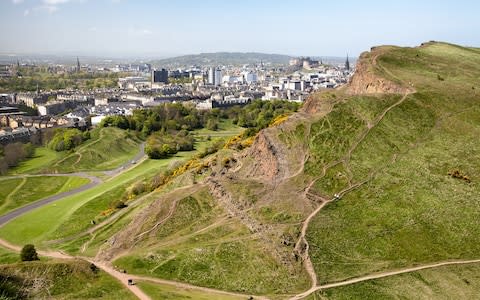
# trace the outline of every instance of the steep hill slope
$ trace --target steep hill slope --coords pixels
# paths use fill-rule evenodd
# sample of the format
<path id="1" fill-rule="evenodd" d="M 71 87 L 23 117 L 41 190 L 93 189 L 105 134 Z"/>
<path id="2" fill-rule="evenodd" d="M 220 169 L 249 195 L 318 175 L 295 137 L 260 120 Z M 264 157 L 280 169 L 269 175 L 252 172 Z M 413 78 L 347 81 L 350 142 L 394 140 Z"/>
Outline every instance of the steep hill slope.
<path id="1" fill-rule="evenodd" d="M 96 258 L 110 261 L 133 272 L 220 289 L 284 298 L 298 294 L 296 298 L 308 296 L 324 284 L 384 271 L 452 260 L 480 259 L 480 204 L 479 168 L 480 148 L 477 139 L 480 129 L 479 89 L 480 67 L 480 50 L 433 42 L 416 48 L 376 47 L 361 56 L 356 73 L 349 86 L 336 91 L 315 94 L 305 103 L 303 111 L 292 116 L 285 122 L 262 131 L 256 137 L 251 147 L 241 152 L 226 150 L 206 159 L 207 175 L 193 171 L 189 173 L 194 184 L 166 194 L 136 216 L 131 223 L 108 240 Z"/>

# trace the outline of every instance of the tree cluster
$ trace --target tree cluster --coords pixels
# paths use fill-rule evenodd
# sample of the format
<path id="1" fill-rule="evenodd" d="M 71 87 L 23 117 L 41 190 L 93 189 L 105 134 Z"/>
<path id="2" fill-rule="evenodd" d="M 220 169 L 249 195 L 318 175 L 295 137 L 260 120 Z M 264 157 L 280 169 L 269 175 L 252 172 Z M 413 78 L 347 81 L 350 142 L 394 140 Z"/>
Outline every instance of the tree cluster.
<path id="1" fill-rule="evenodd" d="M 39 260 L 39 258 L 35 248 L 34 245 L 30 244 L 26 244 L 22 249 L 20 255 L 21 260 L 24 261 L 32 261 Z"/>
<path id="2" fill-rule="evenodd" d="M 176 133 L 158 132 L 151 134 L 148 138 L 146 143 L 145 150 L 146 154 L 151 158 L 156 159 L 166 158 L 177 153 L 179 151 L 190 151 L 194 149 L 194 140 L 193 136 L 189 134 L 189 132 L 185 130 L 182 130 Z"/>
<path id="3" fill-rule="evenodd" d="M 90 138 L 90 133 L 87 131 L 83 132 L 75 128 L 67 129 L 61 128 L 57 128 L 59 129 L 55 129 L 54 134 L 50 141 L 48 142 L 47 146 L 51 149 L 57 151 L 61 151 L 70 150 L 74 148 Z"/>
<path id="4" fill-rule="evenodd" d="M 0 146 L 0 175 L 7 174 L 8 168 L 17 166 L 20 161 L 33 156 L 35 151 L 35 148 L 32 143 L 27 143 L 25 144 L 17 142 L 18 143 L 14 143 L 8 144 L 4 146 Z"/>

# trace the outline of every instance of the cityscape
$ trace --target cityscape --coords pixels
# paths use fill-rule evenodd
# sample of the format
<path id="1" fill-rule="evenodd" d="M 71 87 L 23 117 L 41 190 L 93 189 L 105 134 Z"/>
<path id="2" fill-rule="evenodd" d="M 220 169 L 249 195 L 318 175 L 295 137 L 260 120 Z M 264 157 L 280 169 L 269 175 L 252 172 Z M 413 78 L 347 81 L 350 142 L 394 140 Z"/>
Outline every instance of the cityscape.
<path id="1" fill-rule="evenodd" d="M 197 109 L 208 109 L 247 104 L 256 99 L 264 101 L 285 100 L 303 103 L 311 93 L 327 89 L 334 89 L 345 84 L 354 73 L 354 65 L 350 66 L 350 59 L 347 55 L 343 63 L 329 64 L 306 57 L 291 58 L 287 64 L 283 65 L 260 61 L 255 65 L 186 66 L 172 70 L 153 67 L 150 63 L 138 64 L 117 64 L 110 67 L 87 64 L 82 65 L 79 59 L 72 65 L 43 65 L 14 63 L 1 65 L 1 76 L 4 80 L 21 76 L 22 71 L 27 72 L 42 68 L 55 75 L 70 74 L 91 74 L 107 77 L 111 74 L 123 74 L 118 78 L 116 86 L 105 88 L 77 89 L 73 88 L 61 89 L 41 89 L 37 83 L 37 90 L 28 92 L 11 90 L 7 93 L 0 94 L 2 116 L 0 136 L 2 143 L 14 142 L 42 129 L 57 127 L 85 127 L 98 125 L 107 115 L 131 115 L 135 109 L 147 108 L 168 103 L 194 103 Z M 17 105 L 23 105 L 34 111 L 34 116 L 30 116 L 20 110 Z"/>

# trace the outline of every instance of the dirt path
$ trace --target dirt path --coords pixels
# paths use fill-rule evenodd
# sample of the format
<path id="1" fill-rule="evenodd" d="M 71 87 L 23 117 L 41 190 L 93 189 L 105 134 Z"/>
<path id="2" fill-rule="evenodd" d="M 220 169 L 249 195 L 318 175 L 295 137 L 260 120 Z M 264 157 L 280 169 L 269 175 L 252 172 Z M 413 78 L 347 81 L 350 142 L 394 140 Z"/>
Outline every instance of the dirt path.
<path id="1" fill-rule="evenodd" d="M 25 184 L 27 180 L 27 178 L 25 177 L 23 177 L 21 182 L 9 193 L 5 199 L 4 204 L 2 206 L 9 204 L 11 200 L 11 197 L 17 193 Z"/>
<path id="2" fill-rule="evenodd" d="M 300 236 L 295 246 L 295 251 L 300 254 L 304 263 L 305 269 L 311 278 L 312 286 L 309 292 L 317 288 L 317 276 L 312 262 L 311 261 L 309 253 L 309 245 L 305 236 L 309 225 L 312 219 L 329 203 L 336 199 L 327 199 L 317 195 L 313 195 L 318 199 L 322 200 L 322 203 L 304 220 Z M 371 126 L 370 124 L 367 128 L 350 148 L 345 157 L 341 160 L 329 163 L 323 169 L 323 174 L 311 182 L 305 190 L 304 197 L 308 200 L 310 190 L 316 181 L 326 175 L 327 169 L 341 162 L 344 162 L 347 168 L 352 153 L 364 139 L 368 136 L 369 132 L 379 124 L 390 110 L 403 103 L 410 94 L 410 92 L 406 92 L 401 99 L 385 109 L 375 120 Z M 340 198 L 369 181 L 373 175 L 373 172 L 367 180 L 354 184 L 349 181 L 349 186 L 338 193 Z"/>
<path id="3" fill-rule="evenodd" d="M 303 293 L 297 295 L 289 299 L 292 300 L 302 299 L 319 290 L 327 289 L 349 285 L 365 281 L 382 278 L 393 276 L 401 274 L 414 272 L 426 269 L 438 268 L 439 267 L 453 265 L 460 265 L 469 264 L 480 263 L 480 258 L 475 260 L 468 260 L 448 261 L 430 264 L 421 265 L 421 266 L 407 268 L 371 274 L 338 282 L 321 285 L 315 287 Z"/>
<path id="4" fill-rule="evenodd" d="M 227 295 L 241 297 L 247 299 L 250 295 L 224 291 L 210 288 L 196 286 L 184 283 L 169 280 L 165 280 L 146 276 L 137 275 L 122 273 L 115 269 L 110 265 L 106 263 L 86 257 L 71 256 L 57 251 L 37 251 L 41 257 L 42 256 L 59 259 L 81 259 L 92 263 L 121 282 L 126 288 L 141 300 L 150 300 L 151 298 L 143 292 L 140 288 L 135 285 L 128 285 L 128 279 L 132 279 L 138 281 L 147 281 L 160 284 L 168 285 L 184 289 L 191 289 L 219 295 Z M 12 244 L 4 240 L 0 239 L 0 246 L 17 252 L 21 252 L 21 247 Z M 268 298 L 260 296 L 255 296 L 254 299 L 268 299 Z"/>
<path id="5" fill-rule="evenodd" d="M 85 259 L 88 261 L 94 264 L 98 267 L 118 280 L 139 299 L 142 300 L 150 300 L 151 298 L 141 290 L 138 286 L 134 285 L 128 285 L 128 280 L 131 279 L 139 279 L 139 277 L 133 276 L 129 274 L 122 273 L 114 269 L 108 265 L 104 263 L 96 261 L 94 261 L 90 259 Z"/>
<path id="6" fill-rule="evenodd" d="M 371 131 L 374 128 L 382 121 L 387 113 L 391 110 L 397 106 L 402 104 L 411 93 L 407 91 L 400 100 L 395 103 L 384 110 L 375 120 L 371 125 L 367 126 L 367 128 L 362 134 L 358 140 L 354 143 L 347 153 L 346 157 L 345 158 L 345 163 L 348 164 L 350 160 L 352 153 L 358 146 L 368 135 Z"/>

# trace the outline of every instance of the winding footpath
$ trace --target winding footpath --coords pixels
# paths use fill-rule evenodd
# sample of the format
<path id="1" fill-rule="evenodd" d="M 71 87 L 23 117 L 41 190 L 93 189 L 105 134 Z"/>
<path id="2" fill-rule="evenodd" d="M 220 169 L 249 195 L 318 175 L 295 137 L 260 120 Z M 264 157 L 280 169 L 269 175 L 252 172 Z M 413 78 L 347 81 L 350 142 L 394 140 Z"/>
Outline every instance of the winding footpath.
<path id="1" fill-rule="evenodd" d="M 465 260 L 447 261 L 429 264 L 413 267 L 371 274 L 342 281 L 338 282 L 330 283 L 313 287 L 305 292 L 294 296 L 289 300 L 295 300 L 302 299 L 317 291 L 332 288 L 350 285 L 366 281 L 388 277 L 402 274 L 414 272 L 426 269 L 431 269 L 440 267 L 445 266 L 456 265 L 460 265 L 480 263 L 480 258 L 475 260 Z"/>

